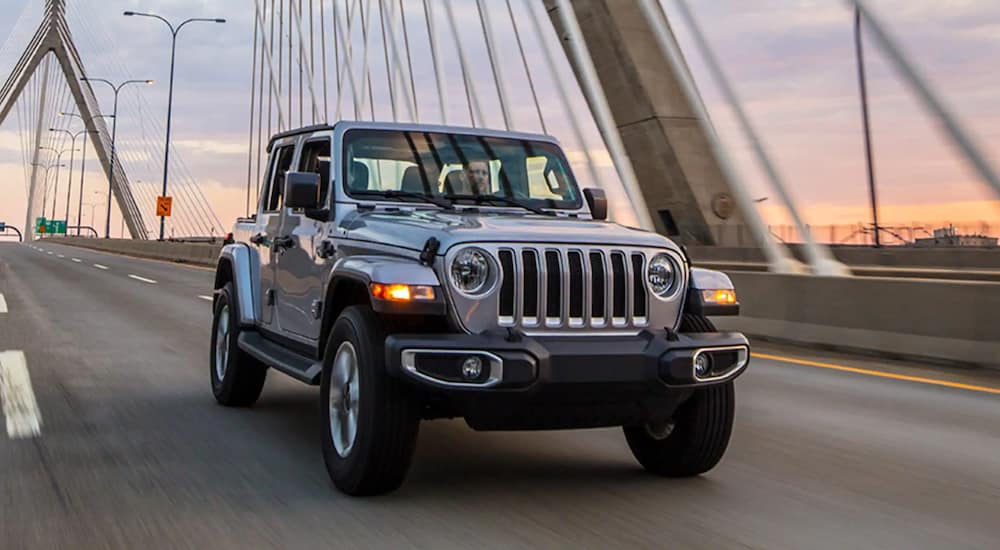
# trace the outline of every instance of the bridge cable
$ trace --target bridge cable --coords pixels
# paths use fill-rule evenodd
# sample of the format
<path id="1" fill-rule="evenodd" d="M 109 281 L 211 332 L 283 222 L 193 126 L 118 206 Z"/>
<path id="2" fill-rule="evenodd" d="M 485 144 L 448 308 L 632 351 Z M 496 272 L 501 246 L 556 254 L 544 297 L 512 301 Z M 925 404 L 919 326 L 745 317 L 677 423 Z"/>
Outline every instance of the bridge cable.
<path id="1" fill-rule="evenodd" d="M 527 78 L 529 87 L 543 134 L 547 134 L 548 132 L 534 82 L 516 19 L 510 0 L 505 0 L 506 5 L 512 25 L 514 35 L 518 48 L 520 56 Z"/>
<path id="2" fill-rule="evenodd" d="M 399 6 L 401 17 L 404 45 L 406 55 L 411 93 L 413 100 L 413 115 L 415 123 L 420 121 L 419 110 L 415 80 L 415 76 L 413 71 L 413 67 L 410 43 L 403 0 L 399 0 Z"/>
<path id="3" fill-rule="evenodd" d="M 387 38 L 384 8 L 384 0 L 378 0 L 378 8 L 382 41 L 382 49 L 384 58 L 390 103 L 393 121 L 398 123 L 399 119 L 394 88 L 394 78 L 392 70 L 390 69 L 389 50 Z"/>
<path id="4" fill-rule="evenodd" d="M 440 113 L 442 124 L 448 125 L 447 100 L 447 92 L 445 84 L 445 76 L 439 58 L 439 47 L 437 35 L 433 21 L 434 17 L 430 0 L 423 0 L 425 25 L 428 33 L 430 52 L 432 63 Z"/>
<path id="5" fill-rule="evenodd" d="M 501 69 L 495 57 L 497 55 L 494 36 L 488 9 L 483 4 L 483 0 L 476 0 L 475 4 L 477 8 L 486 46 L 487 54 L 500 104 L 505 129 L 509 131 L 512 126 L 511 111 Z"/>
<path id="6" fill-rule="evenodd" d="M 459 30 L 455 19 L 450 0 L 442 0 L 446 14 L 446 18 L 455 41 L 457 53 L 459 58 L 460 66 L 462 74 L 472 127 L 477 127 L 477 117 L 482 124 L 486 125 L 474 86 L 474 82 L 470 80 L 469 68 L 464 49 L 461 42 Z"/>
<path id="7" fill-rule="evenodd" d="M 781 201 L 791 216 L 805 244 L 805 253 L 813 270 L 818 274 L 829 275 L 842 274 L 847 269 L 834 258 L 828 247 L 818 245 L 795 205 L 794 200 L 750 120 L 736 92 L 730 82 L 696 19 L 684 0 L 675 0 L 679 12 L 686 23 L 708 69 L 733 112 L 760 165 Z"/>

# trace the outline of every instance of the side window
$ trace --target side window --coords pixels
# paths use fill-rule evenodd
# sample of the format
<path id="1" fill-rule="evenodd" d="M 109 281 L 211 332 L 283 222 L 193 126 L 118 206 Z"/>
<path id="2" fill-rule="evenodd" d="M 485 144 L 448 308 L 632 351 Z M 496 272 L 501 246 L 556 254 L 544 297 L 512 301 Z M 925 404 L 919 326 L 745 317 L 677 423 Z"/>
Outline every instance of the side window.
<path id="1" fill-rule="evenodd" d="M 267 165 L 267 169 L 263 176 L 263 181 L 260 190 L 260 194 L 258 202 L 258 211 L 267 211 L 271 189 L 272 177 L 275 167 L 277 157 L 277 153 L 269 155 L 271 156 Z"/>
<path id="2" fill-rule="evenodd" d="M 294 150 L 294 146 L 290 145 L 279 148 L 273 155 L 276 160 L 275 168 L 271 175 L 270 192 L 268 200 L 264 210 L 266 212 L 274 212 L 279 211 L 283 203 L 283 193 L 286 174 L 291 168 Z"/>
<path id="3" fill-rule="evenodd" d="M 306 142 L 301 153 L 298 169 L 299 172 L 315 173 L 320 176 L 320 205 L 325 205 L 328 192 L 330 185 L 330 163 L 331 147 L 329 139 L 325 138 Z"/>

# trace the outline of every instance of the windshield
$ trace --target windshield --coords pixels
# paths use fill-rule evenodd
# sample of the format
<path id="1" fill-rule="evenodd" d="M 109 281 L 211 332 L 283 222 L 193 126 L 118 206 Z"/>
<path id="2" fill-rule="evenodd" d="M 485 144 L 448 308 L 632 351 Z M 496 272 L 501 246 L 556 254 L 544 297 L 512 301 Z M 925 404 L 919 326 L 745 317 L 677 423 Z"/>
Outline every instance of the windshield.
<path id="1" fill-rule="evenodd" d="M 404 200 L 415 195 L 451 201 L 458 204 L 466 203 L 493 206 L 523 206 L 527 208 L 576 209 L 581 207 L 579 191 L 562 153 L 558 147 L 550 143 L 527 140 L 417 131 L 381 130 L 350 130 L 345 137 L 345 188 L 349 196 L 368 199 L 379 195 Z"/>

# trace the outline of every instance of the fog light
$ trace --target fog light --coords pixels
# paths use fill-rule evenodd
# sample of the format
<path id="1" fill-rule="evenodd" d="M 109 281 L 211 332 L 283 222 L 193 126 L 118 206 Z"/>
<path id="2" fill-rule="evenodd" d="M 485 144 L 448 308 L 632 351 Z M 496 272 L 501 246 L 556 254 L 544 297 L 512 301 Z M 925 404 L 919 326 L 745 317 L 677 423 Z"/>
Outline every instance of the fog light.
<path id="1" fill-rule="evenodd" d="M 701 377 L 705 376 L 710 372 L 712 365 L 712 361 L 710 356 L 704 353 L 703 353 L 696 356 L 694 360 L 694 368 L 696 376 Z"/>
<path id="2" fill-rule="evenodd" d="M 467 357 L 462 365 L 462 373 L 464 378 L 468 380 L 474 380 L 479 378 L 482 372 L 482 362 L 480 358 L 475 356 Z"/>

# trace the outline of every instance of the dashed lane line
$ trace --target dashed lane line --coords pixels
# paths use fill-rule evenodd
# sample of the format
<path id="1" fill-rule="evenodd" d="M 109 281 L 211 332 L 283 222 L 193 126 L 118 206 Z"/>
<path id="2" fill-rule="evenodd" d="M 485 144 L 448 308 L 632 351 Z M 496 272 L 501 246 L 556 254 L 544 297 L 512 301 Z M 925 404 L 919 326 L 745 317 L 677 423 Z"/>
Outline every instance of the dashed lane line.
<path id="1" fill-rule="evenodd" d="M 128 277 L 138 281 L 143 282 L 149 284 L 157 284 L 157 281 L 155 280 L 150 279 L 138 276 L 133 274 L 129 274 Z"/>
<path id="2" fill-rule="evenodd" d="M 81 263 L 82 261 L 80 259 L 76 258 L 72 258 L 72 261 L 75 263 Z"/>
<path id="3" fill-rule="evenodd" d="M 23 439 L 41 436 L 41 416 L 31 383 L 25 355 L 22 351 L 5 351 L 0 353 L 0 399 L 5 420 L 8 437 L 12 439 Z"/>
<path id="4" fill-rule="evenodd" d="M 0 295 L 0 313 L 7 313 L 8 309 L 6 301 L 3 294 L 1 292 Z"/>
<path id="5" fill-rule="evenodd" d="M 106 266 L 99 264 L 94 263 L 93 266 L 94 267 L 101 270 L 107 270 L 110 269 Z"/>
<path id="6" fill-rule="evenodd" d="M 64 259 L 65 257 L 66 256 L 62 254 L 58 254 L 57 257 L 61 259 Z"/>
<path id="7" fill-rule="evenodd" d="M 208 295 L 199 295 L 198 298 L 208 301 L 213 301 L 213 297 Z"/>
<path id="8" fill-rule="evenodd" d="M 49 255 L 53 255 L 53 252 L 51 251 L 47 251 L 48 256 Z"/>

